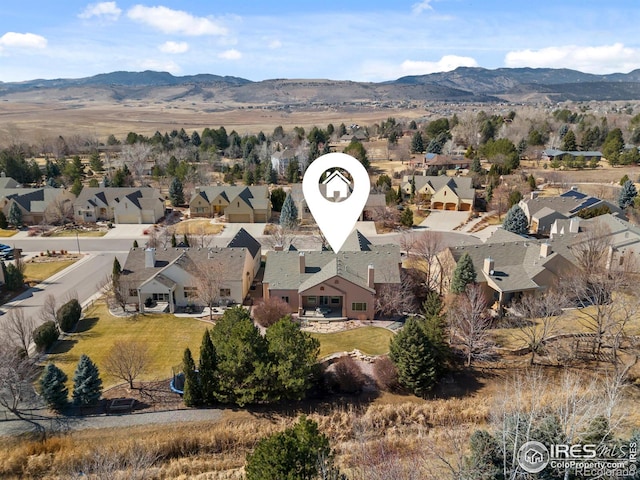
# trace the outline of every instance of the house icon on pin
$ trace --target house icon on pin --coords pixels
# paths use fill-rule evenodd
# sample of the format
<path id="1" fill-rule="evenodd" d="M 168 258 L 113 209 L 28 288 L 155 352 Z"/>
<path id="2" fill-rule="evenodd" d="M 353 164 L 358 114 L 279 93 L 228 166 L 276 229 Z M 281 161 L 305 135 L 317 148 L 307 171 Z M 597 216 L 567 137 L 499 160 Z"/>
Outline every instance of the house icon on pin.
<path id="1" fill-rule="evenodd" d="M 338 200 L 345 199 L 348 197 L 351 182 L 337 170 L 335 170 L 322 182 L 326 187 L 325 198 Z"/>

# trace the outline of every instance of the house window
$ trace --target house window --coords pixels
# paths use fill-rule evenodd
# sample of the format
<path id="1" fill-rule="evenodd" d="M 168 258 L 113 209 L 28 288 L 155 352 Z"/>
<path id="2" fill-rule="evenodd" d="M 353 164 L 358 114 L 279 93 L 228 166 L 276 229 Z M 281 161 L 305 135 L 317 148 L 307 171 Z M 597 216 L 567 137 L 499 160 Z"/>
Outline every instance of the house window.
<path id="1" fill-rule="evenodd" d="M 129 296 L 137 296 L 138 294 L 137 290 L 135 289 L 130 289 L 129 292 Z"/>
<path id="2" fill-rule="evenodd" d="M 331 304 L 332 304 L 336 305 L 340 303 L 340 297 L 339 297 L 333 296 L 335 297 L 331 297 Z"/>
<path id="3" fill-rule="evenodd" d="M 193 298 L 197 296 L 197 287 L 188 286 L 184 286 L 184 298 Z"/>
<path id="4" fill-rule="evenodd" d="M 307 300 L 309 305 L 316 305 L 317 299 L 317 297 L 313 296 L 311 296 L 307 298 Z"/>
<path id="5" fill-rule="evenodd" d="M 169 293 L 153 293 L 152 296 L 153 301 L 169 302 Z"/>
<path id="6" fill-rule="evenodd" d="M 230 297 L 231 295 L 231 290 L 228 288 L 221 288 L 219 292 L 220 293 L 220 297 Z"/>
<path id="7" fill-rule="evenodd" d="M 289 297 L 287 296 L 282 296 L 281 299 L 287 303 L 289 303 Z"/>
<path id="8" fill-rule="evenodd" d="M 367 309 L 367 303 L 365 302 L 353 302 L 352 305 L 352 311 L 366 311 Z"/>

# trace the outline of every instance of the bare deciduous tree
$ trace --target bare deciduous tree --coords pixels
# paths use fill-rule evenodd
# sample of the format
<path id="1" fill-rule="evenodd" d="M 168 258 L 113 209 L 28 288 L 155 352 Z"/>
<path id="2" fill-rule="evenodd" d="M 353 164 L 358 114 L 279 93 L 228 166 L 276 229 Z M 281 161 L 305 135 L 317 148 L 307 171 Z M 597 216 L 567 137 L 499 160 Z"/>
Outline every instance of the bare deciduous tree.
<path id="1" fill-rule="evenodd" d="M 50 202 L 45 211 L 44 218 L 45 222 L 50 225 L 61 225 L 73 221 L 74 218 L 73 203 L 70 199 L 60 195 Z"/>
<path id="2" fill-rule="evenodd" d="M 428 231 L 417 236 L 413 246 L 413 254 L 409 257 L 416 262 L 415 268 L 424 273 L 424 281 L 427 288 L 432 291 L 436 291 L 442 294 L 444 285 L 443 267 L 438 254 L 444 249 L 444 244 L 442 234 L 438 232 Z"/>
<path id="3" fill-rule="evenodd" d="M 280 225 L 276 225 L 271 234 L 267 236 L 265 240 L 268 247 L 269 247 L 275 250 L 288 250 L 293 243 L 296 237 L 294 229 L 287 228 Z"/>
<path id="4" fill-rule="evenodd" d="M 45 298 L 42 308 L 40 310 L 39 315 L 42 322 L 52 321 L 59 327 L 56 314 L 57 310 L 57 303 L 56 299 L 52 294 L 48 294 Z"/>
<path id="5" fill-rule="evenodd" d="M 252 312 L 254 318 L 258 324 L 266 328 L 272 325 L 282 318 L 291 313 L 291 308 L 285 301 L 278 297 L 270 297 L 269 299 L 263 300 L 253 307 Z"/>
<path id="6" fill-rule="evenodd" d="M 538 292 L 526 294 L 521 298 L 521 300 L 513 305 L 513 309 L 525 319 L 525 323 L 519 327 L 519 337 L 531 351 L 530 365 L 534 365 L 536 354 L 541 353 L 547 340 L 555 333 L 559 318 L 563 313 L 563 308 L 568 305 L 568 300 L 565 294 L 554 289 L 542 293 Z"/>
<path id="7" fill-rule="evenodd" d="M 134 389 L 134 382 L 137 377 L 144 372 L 149 362 L 148 346 L 142 342 L 134 341 L 117 341 L 112 347 L 109 352 L 105 361 L 104 368 L 107 373 L 112 376 L 127 382 L 130 389 Z"/>
<path id="8" fill-rule="evenodd" d="M 195 293 L 196 298 L 205 306 L 209 308 L 209 319 L 213 322 L 213 313 L 212 308 L 217 305 L 221 297 L 221 289 L 225 272 L 221 262 L 215 258 L 216 254 L 214 250 L 210 250 L 208 259 L 200 265 L 197 265 L 192 273 L 196 290 Z"/>
<path id="9" fill-rule="evenodd" d="M 24 409 L 31 407 L 37 403 L 37 396 L 33 385 L 38 373 L 37 367 L 33 361 L 19 352 L 15 347 L 5 342 L 0 342 L 0 406 L 13 414 L 17 417 L 28 422 L 41 429 L 40 425 L 35 422 L 24 415 Z"/>
<path id="10" fill-rule="evenodd" d="M 23 309 L 19 307 L 16 307 L 9 310 L 5 324 L 10 342 L 28 355 L 30 345 L 33 340 L 33 331 L 37 325 L 34 318 L 25 316 Z"/>
<path id="11" fill-rule="evenodd" d="M 491 319 L 487 311 L 487 303 L 481 286 L 474 283 L 467 286 L 463 294 L 458 295 L 452 307 L 448 310 L 447 315 L 453 345 L 458 345 L 464 354 L 466 367 L 471 366 L 472 360 L 485 358 L 489 355 L 492 345 L 489 335 L 489 329 L 491 325 Z"/>

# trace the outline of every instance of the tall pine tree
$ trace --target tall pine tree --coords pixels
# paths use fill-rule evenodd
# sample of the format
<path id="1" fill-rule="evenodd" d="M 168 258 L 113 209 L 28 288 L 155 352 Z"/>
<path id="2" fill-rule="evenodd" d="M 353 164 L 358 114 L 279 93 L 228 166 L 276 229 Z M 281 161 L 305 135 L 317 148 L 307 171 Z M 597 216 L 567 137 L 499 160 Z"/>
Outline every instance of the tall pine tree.
<path id="1" fill-rule="evenodd" d="M 634 200 L 637 195 L 637 190 L 634 184 L 631 180 L 627 180 L 623 185 L 618 198 L 618 204 L 620 208 L 624 209 L 634 204 Z"/>
<path id="2" fill-rule="evenodd" d="M 203 335 L 202 343 L 200 349 L 199 369 L 198 373 L 200 384 L 202 400 L 205 405 L 211 405 L 215 403 L 215 394 L 217 390 L 217 358 L 216 351 L 211 339 L 210 333 L 207 329 Z"/>
<path id="3" fill-rule="evenodd" d="M 184 404 L 189 407 L 198 406 L 202 405 L 202 392 L 200 385 L 198 372 L 196 372 L 195 365 L 190 349 L 187 347 L 184 352 L 183 359 L 183 365 L 182 365 L 184 377 L 183 398 Z"/>
<path id="4" fill-rule="evenodd" d="M 174 178 L 171 183 L 169 189 L 169 197 L 173 206 L 183 205 L 185 200 L 184 198 L 184 194 L 182 182 L 178 178 Z"/>
<path id="5" fill-rule="evenodd" d="M 65 384 L 67 380 L 67 375 L 52 363 L 50 363 L 46 366 L 40 381 L 41 394 L 45 402 L 52 410 L 59 411 L 63 409 L 68 404 L 68 389 Z"/>
<path id="6" fill-rule="evenodd" d="M 522 209 L 518 204 L 514 204 L 508 211 L 505 217 L 503 224 L 503 228 L 507 231 L 521 235 L 527 234 L 528 230 L 528 221 L 526 215 Z"/>
<path id="7" fill-rule="evenodd" d="M 465 252 L 459 260 L 453 273 L 450 287 L 451 293 L 460 294 L 464 292 L 467 285 L 476 281 L 476 272 L 471 258 L 469 254 Z"/>
<path id="8" fill-rule="evenodd" d="M 293 229 L 297 226 L 298 222 L 298 210 L 290 194 L 288 194 L 282 206 L 281 210 L 280 221 L 280 225 L 284 228 L 289 229 Z"/>
<path id="9" fill-rule="evenodd" d="M 86 406 L 96 404 L 100 398 L 102 393 L 102 381 L 100 377 L 98 368 L 87 355 L 82 354 L 79 360 L 73 379 L 74 383 L 74 387 L 72 396 L 74 405 Z"/>
<path id="10" fill-rule="evenodd" d="M 430 391 L 436 382 L 439 368 L 434 357 L 434 347 L 419 320 L 411 316 L 406 322 L 404 326 L 391 341 L 389 357 L 398 370 L 398 378 L 401 384 L 418 396 L 423 396 Z"/>

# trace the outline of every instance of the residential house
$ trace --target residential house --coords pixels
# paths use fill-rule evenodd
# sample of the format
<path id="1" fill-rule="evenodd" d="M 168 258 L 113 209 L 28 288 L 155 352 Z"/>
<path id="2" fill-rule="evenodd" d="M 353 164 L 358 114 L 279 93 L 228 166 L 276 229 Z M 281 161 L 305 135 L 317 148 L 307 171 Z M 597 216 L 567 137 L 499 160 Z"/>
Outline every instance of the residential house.
<path id="1" fill-rule="evenodd" d="M 451 177 L 444 175 L 437 176 L 415 175 L 404 175 L 401 185 L 401 192 L 403 197 L 406 198 L 410 196 L 414 187 L 413 184 L 415 181 L 415 194 L 418 198 L 431 203 L 431 209 L 463 211 L 472 211 L 475 198 L 475 191 L 473 187 L 471 177 Z"/>
<path id="2" fill-rule="evenodd" d="M 359 232 L 355 231 L 347 240 L 339 253 L 328 251 L 268 251 L 263 285 L 263 294 L 265 299 L 273 297 L 281 298 L 289 304 L 292 312 L 296 312 L 302 317 L 309 313 L 320 312 L 326 317 L 337 319 L 374 319 L 376 295 L 385 285 L 399 285 L 401 264 L 400 248 L 396 245 L 374 245 Z"/>
<path id="3" fill-rule="evenodd" d="M 368 197 L 362 212 L 359 218 L 359 221 L 366 221 L 374 219 L 378 209 L 386 207 L 386 199 L 384 194 L 375 192 L 371 192 Z M 295 184 L 291 186 L 290 194 L 298 212 L 298 216 L 299 220 L 305 220 L 313 218 L 306 202 L 302 189 L 302 184 Z M 319 184 L 319 188 L 322 195 L 326 196 L 326 185 L 322 184 Z M 351 191 L 350 186 L 348 191 Z"/>
<path id="4" fill-rule="evenodd" d="M 455 155 L 446 155 L 442 154 L 426 153 L 424 163 L 425 167 L 435 167 L 441 170 L 454 170 L 469 169 L 471 161 L 463 156 Z"/>
<path id="5" fill-rule="evenodd" d="M 209 269 L 219 276 L 219 303 L 224 305 L 237 303 L 241 305 L 248 294 L 260 265 L 261 251 L 260 244 L 242 228 L 226 247 L 204 248 L 131 248 L 121 274 L 120 283 L 127 293 L 127 303 L 134 305 L 143 313 L 147 299 L 160 304 L 167 304 L 168 310 L 173 313 L 179 307 L 202 304 L 198 290 L 201 286 L 200 271 Z"/>
<path id="6" fill-rule="evenodd" d="M 455 266 L 464 253 L 469 253 L 477 275 L 477 283 L 481 285 L 490 306 L 495 306 L 499 311 L 512 300 L 520 297 L 523 293 L 544 290 L 553 286 L 574 267 L 571 256 L 566 254 L 566 248 L 562 252 L 555 251 L 553 243 L 548 241 L 541 242 L 515 237 L 508 232 L 499 230 L 483 244 L 466 246 L 449 247 L 439 254 L 440 262 L 443 266 L 444 276 L 450 282 Z"/>
<path id="7" fill-rule="evenodd" d="M 196 187 L 196 191 L 189 203 L 191 217 L 213 217 L 217 215 L 223 215 L 228 223 L 267 223 L 271 216 L 271 204 L 269 191 L 267 186 L 235 186 L 221 185 L 219 186 L 212 186 Z"/>
<path id="8" fill-rule="evenodd" d="M 545 149 L 542 154 L 542 160 L 545 161 L 561 160 L 566 155 L 576 158 L 583 159 L 586 163 L 592 160 L 599 161 L 602 157 L 602 153 L 598 151 L 567 151 L 556 149 Z"/>
<path id="9" fill-rule="evenodd" d="M 550 197 L 538 197 L 535 191 L 531 196 L 520 201 L 519 205 L 523 210 L 529 222 L 530 232 L 536 234 L 549 235 L 554 222 L 561 220 L 565 220 L 576 216 L 582 211 L 593 210 L 606 207 L 609 211 L 618 215 L 624 216 L 624 212 L 616 205 L 610 202 L 580 192 L 575 189 L 571 189 L 558 196 Z"/>
<path id="10" fill-rule="evenodd" d="M 21 213 L 22 222 L 27 225 L 34 225 L 42 223 L 51 223 L 56 222 L 71 213 L 71 204 L 75 197 L 68 190 L 46 186 L 44 187 L 31 188 L 11 187 L 12 182 L 5 182 L 8 188 L 0 188 L 0 207 L 5 215 L 8 216 L 13 204 L 17 205 Z M 59 214 L 56 210 L 60 210 Z"/>
<path id="11" fill-rule="evenodd" d="M 84 187 L 74 202 L 74 215 L 77 222 L 111 221 L 117 224 L 148 224 L 155 223 L 164 216 L 165 204 L 157 189 L 149 187 Z"/>

